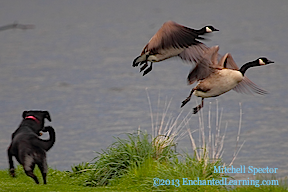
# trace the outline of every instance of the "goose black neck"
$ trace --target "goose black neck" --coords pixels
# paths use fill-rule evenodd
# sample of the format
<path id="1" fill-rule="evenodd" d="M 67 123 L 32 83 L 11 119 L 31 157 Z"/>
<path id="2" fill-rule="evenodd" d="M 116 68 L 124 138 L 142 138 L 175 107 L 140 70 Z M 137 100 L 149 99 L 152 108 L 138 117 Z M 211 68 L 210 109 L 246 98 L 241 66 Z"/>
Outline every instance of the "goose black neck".
<path id="1" fill-rule="evenodd" d="M 204 35 L 206 32 L 206 27 L 204 27 L 198 30 L 195 30 L 198 35 Z"/>
<path id="2" fill-rule="evenodd" d="M 244 75 L 245 73 L 248 68 L 252 67 L 259 66 L 259 64 L 258 60 L 254 60 L 256 61 L 252 61 L 245 64 L 241 67 L 239 71 L 241 72 L 244 77 Z"/>

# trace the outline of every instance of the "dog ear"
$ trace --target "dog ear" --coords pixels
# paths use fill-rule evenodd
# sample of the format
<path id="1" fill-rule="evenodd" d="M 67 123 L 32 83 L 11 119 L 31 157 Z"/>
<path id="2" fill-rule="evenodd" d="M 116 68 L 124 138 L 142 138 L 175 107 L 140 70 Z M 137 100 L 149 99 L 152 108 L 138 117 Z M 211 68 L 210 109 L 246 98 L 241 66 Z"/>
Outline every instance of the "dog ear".
<path id="1" fill-rule="evenodd" d="M 24 120 L 28 111 L 23 111 L 22 116 Z"/>
<path id="2" fill-rule="evenodd" d="M 48 111 L 44 111 L 45 116 L 43 117 L 46 118 L 51 122 L 52 121 L 50 115 Z"/>

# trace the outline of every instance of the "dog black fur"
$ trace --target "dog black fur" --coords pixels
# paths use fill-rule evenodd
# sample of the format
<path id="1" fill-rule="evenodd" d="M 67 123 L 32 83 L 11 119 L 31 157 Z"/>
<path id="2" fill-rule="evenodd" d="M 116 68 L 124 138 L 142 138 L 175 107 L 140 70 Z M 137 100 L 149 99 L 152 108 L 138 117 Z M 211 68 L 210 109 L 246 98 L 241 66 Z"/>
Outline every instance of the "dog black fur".
<path id="1" fill-rule="evenodd" d="M 32 177 L 36 183 L 39 184 L 38 178 L 34 175 L 33 171 L 36 164 L 37 164 L 41 172 L 43 179 L 43 183 L 46 184 L 46 176 L 48 168 L 46 158 L 46 152 L 54 145 L 55 141 L 55 133 L 54 129 L 50 126 L 44 127 L 44 120 L 46 117 L 51 123 L 51 118 L 48 111 L 24 111 L 22 115 L 23 119 L 19 127 L 12 135 L 12 141 L 7 151 L 8 152 L 8 156 L 11 176 L 15 177 L 15 173 L 14 166 L 12 158 L 14 155 L 17 160 L 24 168 L 26 175 Z M 40 134 L 40 131 L 49 132 L 49 140 L 44 140 L 38 137 L 42 134 Z"/>

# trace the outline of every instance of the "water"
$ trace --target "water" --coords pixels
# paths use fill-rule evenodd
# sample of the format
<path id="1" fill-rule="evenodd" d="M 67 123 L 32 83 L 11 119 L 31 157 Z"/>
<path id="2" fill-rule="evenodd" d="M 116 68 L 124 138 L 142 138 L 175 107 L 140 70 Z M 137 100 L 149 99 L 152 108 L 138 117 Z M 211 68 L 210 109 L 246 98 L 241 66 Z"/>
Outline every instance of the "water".
<path id="1" fill-rule="evenodd" d="M 276 175 L 280 178 L 288 175 L 287 153 L 288 149 L 287 111 L 288 107 L 287 94 L 288 69 L 286 61 L 288 39 L 287 34 L 288 3 L 284 0 L 266 1 L 230 1 L 226 0 L 208 1 L 183 0 L 173 1 L 98 0 L 94 1 L 6 1 L 1 3 L 0 12 L 0 25 L 12 24 L 15 20 L 22 24 L 34 24 L 36 29 L 23 31 L 18 29 L 0 32 L 0 126 L 0 169 L 8 168 L 6 150 L 10 142 L 12 133 L 20 123 L 22 111 L 32 109 L 48 110 L 53 118 L 50 124 L 56 129 L 57 139 L 54 147 L 47 153 L 49 166 L 62 170 L 70 170 L 71 165 L 90 160 L 95 156 L 94 152 L 108 147 L 114 140 L 113 136 L 128 132 L 133 132 L 138 129 L 151 131 L 151 122 L 146 87 L 151 99 L 154 111 L 159 97 L 163 106 L 164 101 L 172 99 L 169 111 L 175 117 L 181 112 L 180 104 L 188 95 L 192 86 L 186 86 L 186 79 L 191 67 L 178 59 L 172 59 L 155 64 L 152 72 L 143 78 L 138 69 L 131 66 L 134 58 L 139 55 L 143 47 L 165 21 L 171 20 L 193 28 L 200 28 L 207 24 L 211 24 L 220 30 L 209 37 L 210 41 L 205 42 L 208 46 L 219 45 L 221 54 L 230 52 L 239 66 L 248 61 L 264 56 L 276 62 L 273 64 L 248 70 L 247 75 L 253 82 L 269 91 L 270 95 L 262 96 L 243 95 L 232 91 L 218 97 L 219 106 L 223 109 L 223 122 L 229 122 L 225 144 L 224 162 L 230 163 L 234 151 L 239 119 L 239 102 L 242 103 L 243 117 L 240 141 L 247 140 L 233 166 L 244 165 L 248 166 L 280 168 Z M 178 144 L 178 150 L 191 150 L 189 138 L 185 138 Z M 216 100 L 207 98 L 203 112 L 206 119 L 209 105 L 214 109 Z M 184 109 L 184 116 L 194 106 L 199 99 L 193 99 Z M 190 123 L 191 129 L 198 129 L 198 116 L 194 116 Z M 247 177 L 242 174 L 238 177 Z"/>

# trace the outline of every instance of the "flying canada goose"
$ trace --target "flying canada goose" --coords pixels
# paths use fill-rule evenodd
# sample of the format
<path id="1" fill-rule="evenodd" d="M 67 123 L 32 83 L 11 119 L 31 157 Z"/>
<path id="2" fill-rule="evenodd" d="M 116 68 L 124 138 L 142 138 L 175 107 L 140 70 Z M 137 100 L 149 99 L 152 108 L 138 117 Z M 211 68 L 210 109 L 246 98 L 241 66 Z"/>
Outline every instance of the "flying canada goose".
<path id="1" fill-rule="evenodd" d="M 152 69 L 152 63 L 161 61 L 172 57 L 177 56 L 184 60 L 197 62 L 199 57 L 207 48 L 204 44 L 198 41 L 198 39 L 204 40 L 204 38 L 199 36 L 215 31 L 220 31 L 212 26 L 206 26 L 198 30 L 193 29 L 183 26 L 172 21 L 166 21 L 163 25 L 150 40 L 147 45 L 143 49 L 141 55 L 135 58 L 133 62 L 132 66 L 135 67 L 139 65 L 143 65 L 140 70 L 140 72 L 146 69 L 143 73 L 143 76 L 150 72 Z M 184 50 L 190 47 L 189 52 L 185 52 Z M 149 60 L 151 63 L 149 68 L 147 68 L 148 64 Z"/>
<path id="2" fill-rule="evenodd" d="M 259 88 L 250 80 L 244 75 L 247 69 L 251 67 L 266 65 L 273 62 L 264 57 L 261 57 L 253 61 L 249 62 L 245 64 L 239 69 L 232 57 L 231 54 L 227 53 L 218 61 L 218 55 L 219 46 L 213 46 L 206 51 L 202 56 L 202 58 L 197 64 L 195 68 L 190 73 L 187 78 L 188 84 L 192 84 L 196 81 L 198 81 L 197 85 L 192 89 L 190 95 L 182 103 L 181 107 L 183 107 L 186 103 L 190 101 L 192 94 L 198 97 L 203 98 L 201 104 L 194 108 L 194 115 L 203 107 L 204 103 L 204 98 L 215 97 L 220 95 L 233 89 L 237 92 L 244 93 L 248 94 L 253 92 L 262 95 L 267 93 L 266 91 Z"/>

